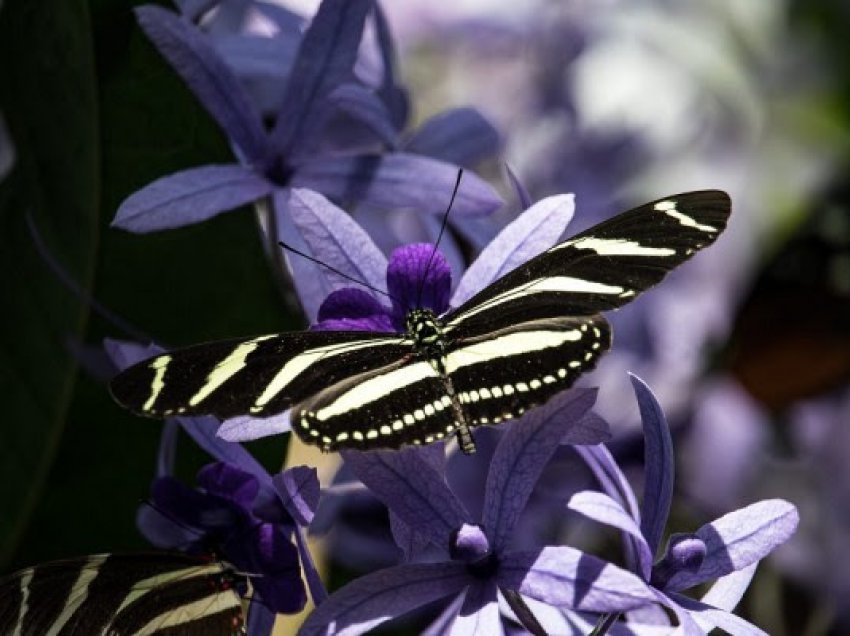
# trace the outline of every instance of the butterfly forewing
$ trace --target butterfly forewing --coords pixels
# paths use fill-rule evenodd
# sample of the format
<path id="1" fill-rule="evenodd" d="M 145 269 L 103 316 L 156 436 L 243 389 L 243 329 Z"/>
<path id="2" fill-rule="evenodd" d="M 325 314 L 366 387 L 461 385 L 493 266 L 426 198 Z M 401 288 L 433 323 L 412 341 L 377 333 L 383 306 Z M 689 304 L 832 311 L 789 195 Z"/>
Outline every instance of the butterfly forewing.
<path id="1" fill-rule="evenodd" d="M 533 297 L 548 298 L 548 302 L 559 304 L 563 315 L 590 315 L 622 306 L 658 282 L 669 272 L 701 249 L 713 243 L 725 227 L 730 209 L 728 194 L 714 190 L 687 193 L 660 199 L 619 215 L 553 247 L 494 282 L 447 316 L 447 325 L 453 326 L 481 313 L 496 315 L 511 307 L 529 302 Z"/>
<path id="2" fill-rule="evenodd" d="M 19 634 L 23 636 L 40 636 L 50 633 L 79 636 L 106 633 L 116 636 L 128 636 L 140 634 L 172 634 L 176 636 L 231 636 L 242 633 L 243 617 L 241 599 L 232 586 L 238 576 L 223 563 L 207 563 L 185 554 L 156 554 L 98 555 L 43 564 L 17 572 L 0 580 L 0 634 Z"/>
<path id="3" fill-rule="evenodd" d="M 112 395 L 122 404 L 140 414 L 155 417 L 204 414 L 227 418 L 243 415 L 263 417 L 282 412 L 297 402 L 330 385 L 358 374 L 396 362 L 412 349 L 399 335 L 364 332 L 325 332 L 317 331 L 281 334 L 203 344 L 161 355 L 134 365 L 116 377 L 111 384 Z"/>

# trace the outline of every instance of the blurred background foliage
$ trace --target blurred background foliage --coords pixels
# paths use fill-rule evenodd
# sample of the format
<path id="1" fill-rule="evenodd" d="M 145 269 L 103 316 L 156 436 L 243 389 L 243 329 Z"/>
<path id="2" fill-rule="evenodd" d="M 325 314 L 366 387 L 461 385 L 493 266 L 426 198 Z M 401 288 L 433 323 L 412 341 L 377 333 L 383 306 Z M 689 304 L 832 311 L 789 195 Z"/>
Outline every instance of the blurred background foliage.
<path id="1" fill-rule="evenodd" d="M 676 3 L 648 0 L 617 16 L 617 1 L 595 10 L 588 2 L 523 2 L 510 9 L 470 0 L 426 12 L 421 3 L 385 3 L 401 47 L 402 75 L 411 83 L 417 120 L 448 106 L 473 104 L 491 118 L 507 139 L 504 157 L 538 198 L 555 191 L 573 191 L 600 209 L 697 187 L 730 187 L 737 210 L 748 211 L 751 233 L 741 232 L 729 267 L 747 271 L 730 282 L 726 337 L 715 349 L 711 364 L 736 378 L 771 424 L 773 461 L 762 474 L 790 485 L 795 476 L 815 484 L 788 428 L 801 401 L 842 394 L 850 375 L 850 43 L 850 6 L 843 0 L 737 2 Z M 174 345 L 303 327 L 302 318 L 288 311 L 267 266 L 251 209 L 223 215 L 197 226 L 142 237 L 109 229 L 117 205 L 132 192 L 160 176 L 194 165 L 227 161 L 231 155 L 223 135 L 139 30 L 126 0 L 5 0 L 0 9 L 0 125 L 14 145 L 14 160 L 4 178 L 4 153 L 0 146 L 0 251 L 3 325 L 0 331 L 0 392 L 4 404 L 0 436 L 0 563 L 4 569 L 76 554 L 145 547 L 135 528 L 136 507 L 147 496 L 159 435 L 159 425 L 130 416 L 111 402 L 102 380 L 109 372 L 93 346 L 106 337 L 126 337 L 62 284 L 35 247 L 33 226 L 51 255 L 88 295 L 158 341 Z M 850 603 L 850 574 L 813 583 L 818 567 L 850 571 L 850 559 L 816 561 L 804 550 L 787 557 L 789 578 L 774 570 L 759 578 L 746 608 L 771 634 L 846 634 L 841 602 Z M 617 130 L 623 137 L 605 141 L 643 147 L 627 167 L 610 163 L 598 140 L 566 157 L 548 144 L 562 135 L 565 118 L 558 109 L 579 111 L 583 130 Z M 687 80 L 721 96 L 707 114 L 701 93 L 676 94 L 689 83 L 668 83 L 671 60 L 687 68 Z M 288 440 L 274 439 L 251 445 L 268 467 L 280 466 Z M 178 472 L 189 479 L 205 458 L 186 443 Z M 846 519 L 830 540 L 850 554 L 850 525 Z M 635 41 L 648 42 L 653 55 L 640 60 L 624 48 Z M 797 494 L 805 524 L 810 491 L 788 485 Z M 818 526 L 822 507 L 813 505 L 809 523 Z M 850 496 L 827 504 L 850 510 Z M 309 15 L 316 3 L 303 2 L 295 8 Z M 703 505 L 697 488 L 690 505 Z M 836 417 L 850 417 L 846 406 Z"/>

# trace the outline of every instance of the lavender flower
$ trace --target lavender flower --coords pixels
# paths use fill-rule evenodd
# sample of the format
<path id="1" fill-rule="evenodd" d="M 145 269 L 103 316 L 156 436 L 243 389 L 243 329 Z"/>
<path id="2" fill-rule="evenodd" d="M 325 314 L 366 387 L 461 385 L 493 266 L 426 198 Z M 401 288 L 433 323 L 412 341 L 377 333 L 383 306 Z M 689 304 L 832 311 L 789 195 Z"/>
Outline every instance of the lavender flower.
<path id="1" fill-rule="evenodd" d="M 663 412 L 648 387 L 634 375 L 632 380 L 644 427 L 646 483 L 643 502 L 639 510 L 635 495 L 605 447 L 577 449 L 597 477 L 605 493 L 585 491 L 573 496 L 568 504 L 570 508 L 595 521 L 613 526 L 624 533 L 628 566 L 653 588 L 656 602 L 672 610 L 686 634 L 701 634 L 716 626 L 732 634 L 763 634 L 756 627 L 730 613 L 742 596 L 759 561 L 789 538 L 797 528 L 798 516 L 795 506 L 782 500 L 764 500 L 728 514 L 698 529 L 695 533 L 671 535 L 662 558 L 653 564 L 653 556 L 658 551 L 667 521 L 673 494 L 674 464 L 672 442 Z M 719 579 L 710 592 L 700 602 L 680 594 L 685 590 L 714 579 Z M 655 611 L 651 616 L 656 623 L 661 615 Z"/>
<path id="2" fill-rule="evenodd" d="M 605 431 L 587 431 L 576 425 L 596 399 L 593 390 L 573 390 L 527 414 L 502 437 L 488 472 L 484 507 L 479 520 L 474 520 L 447 485 L 441 472 L 442 450 L 439 445 L 424 452 L 413 449 L 398 452 L 344 453 L 346 461 L 362 482 L 387 506 L 395 518 L 394 531 L 404 544 L 413 540 L 432 544 L 442 557 L 429 563 L 409 563 L 374 572 L 351 583 L 336 592 L 309 617 L 302 630 L 303 635 L 333 633 L 358 634 L 392 618 L 439 599 L 454 599 L 439 622 L 460 630 L 476 628 L 482 633 L 500 633 L 502 628 L 498 602 L 499 592 L 514 599 L 521 594 L 554 606 L 600 612 L 623 611 L 652 602 L 654 592 L 636 576 L 602 560 L 566 546 L 540 546 L 532 550 L 515 551 L 511 546 L 511 534 L 546 463 L 562 440 L 586 442 L 606 437 Z"/>
<path id="3" fill-rule="evenodd" d="M 248 619 L 249 634 L 270 633 L 275 613 L 299 612 L 306 603 L 302 567 L 314 602 L 318 604 L 327 596 L 307 548 L 303 531 L 312 521 L 319 497 L 319 485 L 315 469 L 304 466 L 294 467 L 272 476 L 239 444 L 225 441 L 215 436 L 216 421 L 209 417 L 168 419 L 164 427 L 150 502 L 139 509 L 137 523 L 142 534 L 157 547 L 209 554 L 211 550 L 249 575 L 254 592 Z M 199 489 L 190 488 L 172 477 L 177 435 L 181 428 L 217 461 L 202 468 L 197 477 Z M 108 340 L 105 348 L 115 364 L 121 369 L 162 350 Z"/>
<path id="4" fill-rule="evenodd" d="M 353 79 L 352 71 L 366 17 L 372 6 L 371 0 L 325 0 L 301 42 L 286 83 L 285 97 L 278 110 L 273 128 L 266 132 L 258 112 L 236 76 L 201 32 L 177 15 L 155 6 L 142 6 L 135 11 L 143 29 L 227 135 L 240 162 L 236 164 L 202 166 L 161 178 L 127 198 L 118 210 L 112 225 L 136 232 L 149 232 L 200 222 L 225 211 L 272 196 L 278 214 L 287 207 L 288 187 L 309 187 L 339 201 L 359 201 L 382 208 L 397 207 L 436 212 L 443 206 L 432 198 L 433 191 L 450 192 L 458 170 L 449 164 L 405 153 L 382 154 L 355 148 L 346 153 L 322 154 L 321 147 L 333 141 L 326 138 L 325 128 L 332 115 L 345 105 L 347 114 L 357 113 L 385 141 L 392 142 L 396 133 L 389 119 L 375 117 L 376 98 Z M 499 206 L 499 197 L 489 185 L 470 174 L 460 189 L 456 202 L 456 214 L 485 214 Z"/>

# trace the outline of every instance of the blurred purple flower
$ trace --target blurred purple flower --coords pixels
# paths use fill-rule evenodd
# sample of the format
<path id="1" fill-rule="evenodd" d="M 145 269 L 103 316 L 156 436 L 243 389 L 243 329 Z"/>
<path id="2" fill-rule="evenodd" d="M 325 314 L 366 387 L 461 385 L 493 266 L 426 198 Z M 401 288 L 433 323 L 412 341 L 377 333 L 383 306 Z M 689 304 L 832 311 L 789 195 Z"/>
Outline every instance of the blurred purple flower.
<path id="1" fill-rule="evenodd" d="M 573 390 L 529 413 L 502 436 L 489 470 L 481 519 L 476 522 L 448 486 L 440 469 L 443 452 L 441 446 L 392 452 L 344 453 L 345 460 L 357 477 L 387 506 L 394 518 L 393 529 L 400 545 L 431 543 L 441 554 L 440 560 L 426 563 L 409 563 L 377 571 L 352 582 L 335 593 L 307 619 L 300 634 L 346 633 L 358 634 L 433 601 L 450 599 L 447 613 L 437 621 L 458 630 L 476 628 L 482 633 L 500 633 L 502 628 L 498 600 L 499 592 L 507 596 L 522 595 L 554 606 L 599 612 L 618 612 L 650 603 L 654 598 L 652 590 L 636 576 L 595 557 L 566 546 L 546 546 L 520 551 L 511 548 L 512 532 L 546 464 L 561 442 L 568 439 L 596 398 L 594 390 Z M 587 430 L 576 433 L 586 441 Z"/>
<path id="2" fill-rule="evenodd" d="M 372 0 L 325 0 L 302 38 L 286 81 L 285 93 L 270 131 L 266 130 L 258 111 L 235 74 L 216 51 L 209 39 L 190 22 L 152 4 L 135 9 L 140 25 L 229 138 L 239 164 L 201 166 L 161 178 L 127 198 L 118 209 L 113 225 L 133 232 L 148 232 L 201 222 L 222 212 L 272 196 L 274 210 L 281 215 L 287 206 L 288 187 L 311 188 L 341 202 L 359 202 L 380 207 L 410 208 L 427 212 L 440 212 L 443 204 L 432 197 L 434 191 L 451 192 L 458 168 L 443 162 L 401 152 L 381 154 L 372 150 L 352 149 L 345 153 L 323 151 L 333 141 L 326 136 L 327 123 L 341 111 L 369 127 L 375 138 L 394 148 L 396 131 L 379 97 L 354 78 L 353 69 L 366 18 L 373 5 Z M 455 205 L 457 215 L 487 214 L 500 205 L 500 198 L 488 184 L 469 173 L 458 193 Z"/>
<path id="3" fill-rule="evenodd" d="M 164 426 L 157 463 L 156 477 L 151 488 L 151 503 L 139 508 L 137 523 L 142 534 L 157 547 L 204 553 L 213 551 L 249 575 L 257 598 L 250 606 L 248 626 L 251 634 L 270 633 L 275 612 L 288 613 L 300 611 L 307 602 L 301 572 L 302 566 L 314 603 L 320 604 L 327 595 L 307 547 L 302 531 L 311 524 L 319 497 L 319 484 L 315 469 L 304 466 L 294 467 L 272 476 L 239 444 L 224 440 L 214 435 L 218 422 L 212 417 L 184 417 L 167 420 Z M 180 428 L 217 461 L 203 468 L 198 475 L 198 489 L 191 489 L 172 477 L 177 438 Z M 162 350 L 158 348 L 107 340 L 104 347 L 119 371 Z"/>
<path id="4" fill-rule="evenodd" d="M 568 507 L 594 521 L 615 527 L 623 533 L 629 568 L 655 589 L 655 601 L 673 611 L 686 634 L 701 634 L 715 626 L 733 634 L 747 635 L 765 633 L 754 626 L 730 613 L 743 595 L 758 562 L 791 536 L 798 525 L 797 509 L 791 504 L 779 499 L 762 501 L 730 513 L 703 526 L 694 533 L 670 535 L 662 558 L 653 564 L 654 555 L 658 552 L 668 518 L 673 493 L 674 461 L 671 436 L 663 412 L 649 388 L 635 376 L 631 376 L 644 428 L 645 452 L 645 491 L 642 505 L 638 508 L 636 496 L 610 454 L 603 446 L 577 448 L 596 476 L 604 492 L 584 491 L 572 496 Z M 692 600 L 680 592 L 715 579 L 719 579 L 702 601 Z"/>

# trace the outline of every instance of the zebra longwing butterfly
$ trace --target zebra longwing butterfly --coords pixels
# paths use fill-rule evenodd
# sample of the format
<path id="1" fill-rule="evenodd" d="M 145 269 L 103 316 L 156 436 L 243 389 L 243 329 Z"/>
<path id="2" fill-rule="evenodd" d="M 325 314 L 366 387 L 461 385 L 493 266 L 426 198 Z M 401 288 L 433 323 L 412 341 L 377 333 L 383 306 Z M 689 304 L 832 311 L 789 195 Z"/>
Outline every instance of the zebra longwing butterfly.
<path id="1" fill-rule="evenodd" d="M 725 227 L 731 204 L 725 192 L 710 190 L 672 196 L 635 208 L 558 244 L 495 281 L 459 307 L 439 316 L 427 309 L 415 309 L 407 315 L 405 334 L 342 331 L 297 332 L 202 344 L 153 357 L 124 371 L 111 382 L 112 395 L 126 408 L 146 416 L 209 414 L 225 419 L 245 415 L 266 418 L 291 408 L 292 429 L 305 441 L 327 451 L 342 449 L 398 448 L 409 444 L 426 444 L 455 434 L 464 453 L 474 453 L 473 426 L 496 424 L 518 416 L 569 386 L 584 372 L 592 368 L 611 342 L 610 327 L 600 311 L 617 309 L 660 281 L 668 272 L 711 243 Z"/>
<path id="2" fill-rule="evenodd" d="M 235 588 L 246 583 L 247 579 L 227 565 L 177 553 L 140 553 L 136 554 L 104 554 L 46 563 L 19 571 L 0 580 L 0 635 L 41 636 L 48 634 L 87 636 L 100 633 L 115 636 L 156 635 L 185 636 L 232 636 L 245 633 L 241 598 Z"/>

